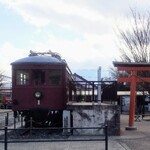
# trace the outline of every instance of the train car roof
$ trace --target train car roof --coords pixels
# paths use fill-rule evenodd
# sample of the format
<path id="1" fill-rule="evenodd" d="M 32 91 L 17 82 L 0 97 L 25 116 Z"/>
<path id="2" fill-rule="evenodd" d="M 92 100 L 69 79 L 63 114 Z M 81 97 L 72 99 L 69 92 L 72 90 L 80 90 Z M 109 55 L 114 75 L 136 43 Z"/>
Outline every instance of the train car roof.
<path id="1" fill-rule="evenodd" d="M 30 56 L 20 59 L 17 60 L 11 63 L 11 65 L 15 65 L 26 64 L 66 64 L 65 60 L 56 58 L 57 57 L 49 56 L 41 55 L 43 56 Z"/>

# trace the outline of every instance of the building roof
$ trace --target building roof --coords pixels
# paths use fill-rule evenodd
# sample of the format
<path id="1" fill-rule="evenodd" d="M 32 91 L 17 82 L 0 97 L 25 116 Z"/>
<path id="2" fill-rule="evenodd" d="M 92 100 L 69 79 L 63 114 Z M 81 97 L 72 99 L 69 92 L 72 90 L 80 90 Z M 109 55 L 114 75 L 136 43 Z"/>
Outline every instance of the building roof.
<path id="1" fill-rule="evenodd" d="M 130 62 L 122 62 L 114 61 L 113 64 L 115 67 L 121 67 L 119 66 L 124 67 L 150 67 L 150 63 L 144 63 Z"/>
<path id="2" fill-rule="evenodd" d="M 129 91 L 117 91 L 117 95 L 120 96 L 130 96 L 131 94 L 131 92 Z M 136 95 L 149 95 L 148 91 L 136 91 Z"/>
<path id="3" fill-rule="evenodd" d="M 73 75 L 75 79 L 75 81 L 83 81 L 87 82 L 87 80 L 81 76 L 76 73 L 73 74 Z"/>
<path id="4" fill-rule="evenodd" d="M 55 57 L 51 56 L 48 56 L 42 55 L 40 56 L 31 56 L 27 57 L 17 60 L 16 61 L 11 63 L 11 65 L 26 64 L 66 64 L 66 63 L 63 59 L 59 59 Z"/>

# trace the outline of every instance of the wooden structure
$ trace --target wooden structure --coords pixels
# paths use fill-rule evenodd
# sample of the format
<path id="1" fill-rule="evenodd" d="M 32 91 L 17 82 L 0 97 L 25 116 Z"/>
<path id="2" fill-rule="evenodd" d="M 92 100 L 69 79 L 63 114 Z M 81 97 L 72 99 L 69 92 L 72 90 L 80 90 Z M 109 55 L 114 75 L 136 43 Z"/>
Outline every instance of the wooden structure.
<path id="1" fill-rule="evenodd" d="M 129 126 L 125 129 L 133 130 L 131 129 L 136 129 L 136 127 L 134 125 L 135 106 L 136 94 L 136 83 L 141 82 L 149 82 L 150 84 L 150 77 L 141 77 L 137 75 L 137 72 L 140 71 L 150 71 L 150 63 L 135 63 L 119 62 L 113 62 L 114 66 L 117 67 L 118 71 L 127 71 L 131 72 L 130 75 L 131 76 L 125 77 L 118 77 L 118 82 L 130 82 L 130 101 L 129 118 Z"/>

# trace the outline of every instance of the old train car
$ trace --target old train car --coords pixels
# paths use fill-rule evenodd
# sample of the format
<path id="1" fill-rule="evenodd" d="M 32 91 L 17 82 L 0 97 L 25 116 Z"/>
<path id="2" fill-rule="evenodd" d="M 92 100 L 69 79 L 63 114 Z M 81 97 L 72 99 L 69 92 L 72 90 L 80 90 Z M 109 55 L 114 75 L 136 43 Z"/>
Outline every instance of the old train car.
<path id="1" fill-rule="evenodd" d="M 41 125 L 58 126 L 62 126 L 62 111 L 65 109 L 68 97 L 67 91 L 69 84 L 72 80 L 71 74 L 68 70 L 67 64 L 58 54 L 50 52 L 51 53 L 38 53 L 32 52 L 28 57 L 17 60 L 15 62 L 11 63 L 12 67 L 12 103 L 12 109 L 14 110 L 15 114 L 20 113 L 25 117 L 26 126 L 28 126 L 29 119 L 32 117 L 33 121 L 37 124 Z"/>

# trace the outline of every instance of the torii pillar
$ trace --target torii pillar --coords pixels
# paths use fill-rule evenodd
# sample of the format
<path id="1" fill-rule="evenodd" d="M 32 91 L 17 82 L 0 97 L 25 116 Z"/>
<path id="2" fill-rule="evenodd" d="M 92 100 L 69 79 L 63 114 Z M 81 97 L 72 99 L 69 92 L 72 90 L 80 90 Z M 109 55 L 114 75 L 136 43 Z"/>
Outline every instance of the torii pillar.
<path id="1" fill-rule="evenodd" d="M 150 71 L 150 63 L 134 63 L 118 62 L 113 62 L 114 66 L 117 67 L 118 71 L 130 71 L 131 73 L 129 77 L 118 77 L 118 82 L 130 82 L 130 100 L 129 117 L 129 124 L 127 128 L 126 126 L 126 130 L 133 130 L 137 129 L 134 125 L 135 106 L 136 98 L 136 83 L 139 82 L 150 82 L 150 77 L 143 77 L 137 76 L 137 72 L 140 71 Z"/>

